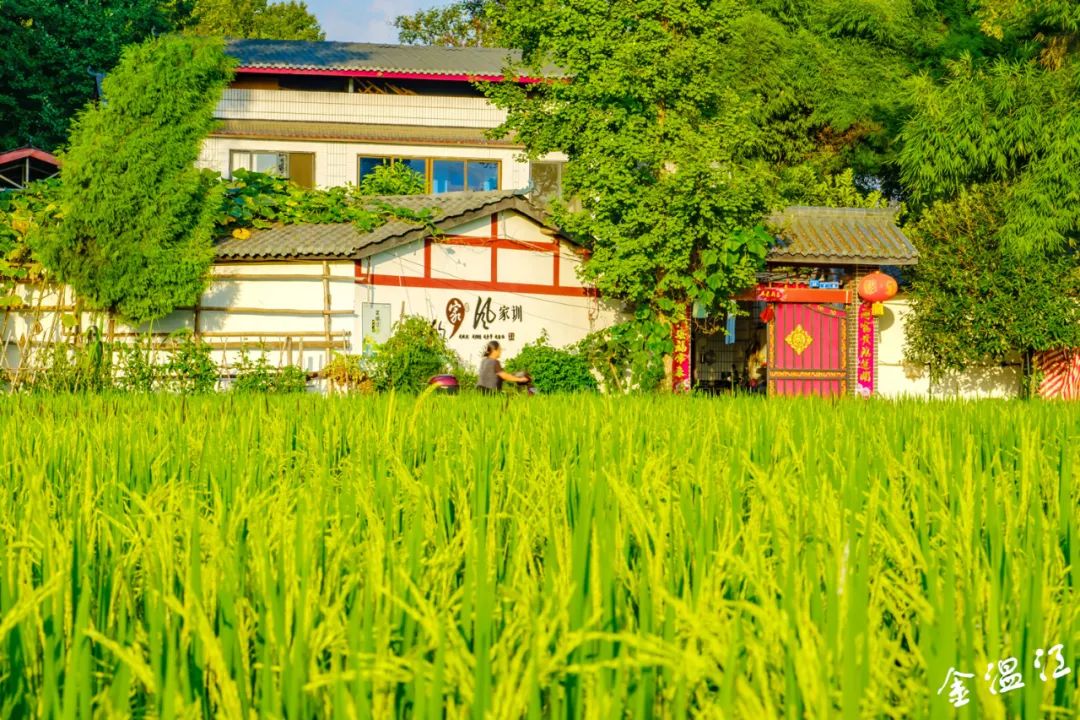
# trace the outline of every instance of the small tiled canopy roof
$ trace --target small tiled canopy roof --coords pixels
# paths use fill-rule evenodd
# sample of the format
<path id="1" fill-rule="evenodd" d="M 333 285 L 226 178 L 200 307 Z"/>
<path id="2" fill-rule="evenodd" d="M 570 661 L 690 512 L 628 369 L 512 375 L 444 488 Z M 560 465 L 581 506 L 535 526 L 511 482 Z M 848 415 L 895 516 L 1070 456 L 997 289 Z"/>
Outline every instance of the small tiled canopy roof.
<path id="1" fill-rule="evenodd" d="M 238 60 L 238 70 L 276 69 L 299 71 L 354 72 L 369 75 L 384 73 L 392 75 L 411 74 L 452 78 L 501 79 L 509 59 L 517 63 L 521 53 L 505 49 L 468 47 L 460 48 L 449 47 L 316 41 L 253 40 L 233 40 L 228 45 L 228 53 Z M 558 76 L 558 72 L 552 69 L 547 75 Z"/>
<path id="2" fill-rule="evenodd" d="M 778 241 L 767 257 L 771 264 L 858 265 L 896 266 L 917 264 L 918 260 L 917 250 L 896 224 L 896 211 L 891 209 L 844 209 L 813 207 L 792 207 L 770 218 L 769 222 Z"/>
<path id="3" fill-rule="evenodd" d="M 364 258 L 430 236 L 432 232 L 430 226 L 402 220 L 393 220 L 365 234 L 350 223 L 286 225 L 255 231 L 249 239 L 226 238 L 216 246 L 216 258 L 221 261 L 326 260 L 352 260 Z M 435 212 L 434 226 L 438 232 L 445 232 L 476 219 L 505 210 L 513 210 L 549 227 L 542 212 L 528 200 L 523 190 L 512 191 L 466 192 L 427 195 L 372 198 L 372 204 L 384 202 L 411 211 L 431 210 Z"/>

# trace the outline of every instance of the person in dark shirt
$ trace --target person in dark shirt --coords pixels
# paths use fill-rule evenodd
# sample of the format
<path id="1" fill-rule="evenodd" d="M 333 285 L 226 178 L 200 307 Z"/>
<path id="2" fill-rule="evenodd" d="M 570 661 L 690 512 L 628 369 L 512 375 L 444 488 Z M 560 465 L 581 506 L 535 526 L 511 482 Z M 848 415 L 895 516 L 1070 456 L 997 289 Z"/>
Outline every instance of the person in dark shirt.
<path id="1" fill-rule="evenodd" d="M 525 377 L 519 377 L 505 371 L 499 360 L 501 353 L 500 344 L 496 341 L 490 341 L 485 348 L 484 356 L 480 363 L 477 387 L 482 393 L 493 394 L 501 390 L 503 381 L 514 383 L 528 383 L 529 379 Z"/>

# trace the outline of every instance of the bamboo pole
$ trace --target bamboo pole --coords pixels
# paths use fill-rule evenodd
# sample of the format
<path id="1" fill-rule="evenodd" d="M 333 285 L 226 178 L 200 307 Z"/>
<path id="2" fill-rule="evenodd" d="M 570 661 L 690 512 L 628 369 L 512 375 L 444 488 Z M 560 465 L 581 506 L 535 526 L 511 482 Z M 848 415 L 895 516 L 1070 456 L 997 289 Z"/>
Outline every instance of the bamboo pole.
<path id="1" fill-rule="evenodd" d="M 331 340 L 331 324 L 332 302 L 330 287 L 330 270 L 329 263 L 324 261 L 322 264 L 323 274 L 322 278 L 324 307 L 323 317 L 325 340 L 328 344 Z"/>

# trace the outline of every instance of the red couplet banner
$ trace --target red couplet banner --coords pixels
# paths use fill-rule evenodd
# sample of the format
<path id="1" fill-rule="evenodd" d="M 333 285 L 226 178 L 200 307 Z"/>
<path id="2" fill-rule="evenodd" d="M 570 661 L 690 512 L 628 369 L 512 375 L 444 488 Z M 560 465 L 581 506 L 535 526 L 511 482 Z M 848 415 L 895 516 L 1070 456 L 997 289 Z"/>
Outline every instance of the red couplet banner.
<path id="1" fill-rule="evenodd" d="M 856 393 L 861 396 L 866 397 L 872 396 L 874 391 L 874 365 L 876 321 L 872 314 L 872 303 L 860 303 L 858 315 L 857 346 L 856 345 L 857 358 Z"/>
<path id="2" fill-rule="evenodd" d="M 688 393 L 691 389 L 691 336 L 689 310 L 686 318 L 673 326 L 673 342 L 674 346 L 672 370 L 673 388 L 676 393 Z"/>

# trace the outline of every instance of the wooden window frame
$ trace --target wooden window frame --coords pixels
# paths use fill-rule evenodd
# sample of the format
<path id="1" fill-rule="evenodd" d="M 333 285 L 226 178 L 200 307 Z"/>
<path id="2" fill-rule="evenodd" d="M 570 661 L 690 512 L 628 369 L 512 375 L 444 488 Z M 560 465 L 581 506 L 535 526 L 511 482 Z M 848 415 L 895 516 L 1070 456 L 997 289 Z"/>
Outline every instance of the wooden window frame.
<path id="1" fill-rule="evenodd" d="M 229 153 L 229 171 L 228 176 L 231 180 L 235 167 L 233 161 L 234 155 L 242 153 L 251 156 L 258 154 L 273 154 L 284 157 L 284 173 L 281 177 L 287 178 L 291 179 L 290 173 L 291 155 L 310 155 L 312 159 L 312 188 L 316 187 L 315 178 L 317 153 L 313 151 L 300 151 L 257 149 L 248 150 L 244 149 L 230 148 Z"/>
<path id="2" fill-rule="evenodd" d="M 362 180 L 360 173 L 362 159 L 374 159 L 386 161 L 391 163 L 407 160 L 419 160 L 424 162 L 425 170 L 425 193 L 434 195 L 433 186 L 434 181 L 433 172 L 434 162 L 438 161 L 455 162 L 461 162 L 465 163 L 464 172 L 465 182 L 468 183 L 468 163 L 472 162 L 483 163 L 494 163 L 497 168 L 497 184 L 495 191 L 502 190 L 503 163 L 502 159 L 466 157 L 439 157 L 399 154 L 361 154 L 357 153 L 355 166 L 357 185 L 358 187 Z"/>

